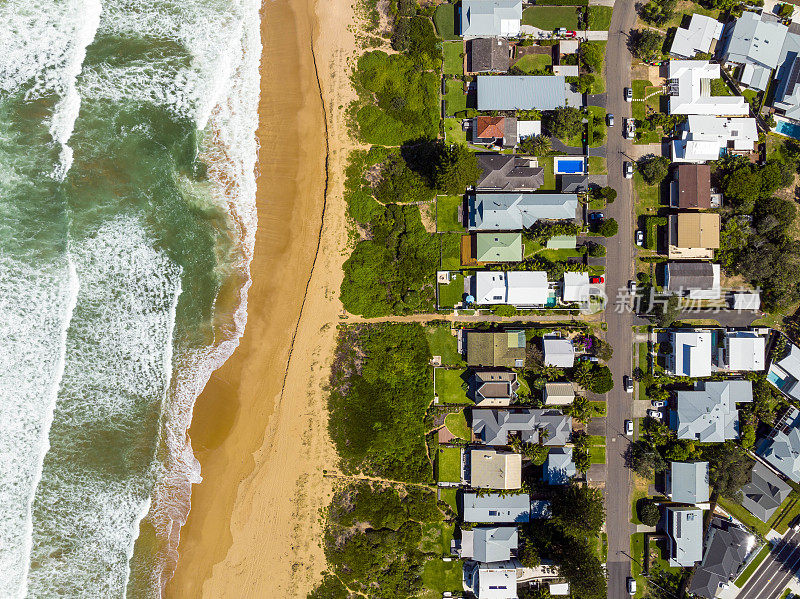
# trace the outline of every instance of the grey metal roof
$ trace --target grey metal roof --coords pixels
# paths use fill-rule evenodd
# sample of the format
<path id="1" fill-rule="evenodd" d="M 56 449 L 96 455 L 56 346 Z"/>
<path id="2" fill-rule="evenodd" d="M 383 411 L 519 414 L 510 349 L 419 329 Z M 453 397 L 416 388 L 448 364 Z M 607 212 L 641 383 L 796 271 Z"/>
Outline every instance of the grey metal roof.
<path id="1" fill-rule="evenodd" d="M 757 453 L 777 470 L 796 483 L 800 482 L 800 411 L 792 407 L 789 412 L 779 423 L 769 439 L 759 446 Z"/>
<path id="2" fill-rule="evenodd" d="M 501 24 L 502 20 L 522 20 L 522 0 L 461 0 L 461 36 L 500 36 L 504 34 Z"/>
<path id="3" fill-rule="evenodd" d="M 530 516 L 531 502 L 528 494 L 508 494 L 502 495 L 494 493 L 483 494 L 479 495 L 473 492 L 468 492 L 463 494 L 463 518 L 464 522 L 481 523 L 504 523 L 527 522 Z"/>
<path id="4" fill-rule="evenodd" d="M 749 549 L 752 544 L 752 535 L 746 531 L 730 522 L 717 517 L 713 517 L 706 538 L 704 555 L 701 563 L 696 569 L 688 589 L 689 592 L 708 599 L 714 599 L 717 595 L 721 584 L 725 584 L 734 579 L 743 565 Z"/>
<path id="5" fill-rule="evenodd" d="M 670 541 L 670 558 L 669 562 L 671 566 L 692 567 L 698 561 L 702 560 L 702 546 L 703 514 L 702 509 L 667 507 L 667 531 Z"/>
<path id="6" fill-rule="evenodd" d="M 518 547 L 518 529 L 514 526 L 506 526 L 502 527 L 476 527 L 471 530 L 462 530 L 462 553 L 460 557 L 486 563 L 510 560 L 512 551 L 516 551 Z M 463 549 L 471 549 L 466 555 Z M 464 542 L 466 538 L 468 543 L 466 548 Z"/>
<path id="7" fill-rule="evenodd" d="M 723 442 L 729 439 L 736 439 L 739 435 L 739 419 L 736 402 L 752 402 L 752 382 L 745 380 L 729 380 L 725 381 L 709 381 L 697 383 L 694 391 L 677 391 L 677 409 L 670 412 L 670 427 L 677 431 L 678 438 L 703 442 Z"/>
<path id="8" fill-rule="evenodd" d="M 517 408 L 507 410 L 485 409 L 472 409 L 472 431 L 484 444 L 499 446 L 507 445 L 509 433 L 518 432 L 522 440 L 526 442 L 535 443 L 539 441 L 539 433 L 544 429 L 546 437 L 542 444 L 549 446 L 563 446 L 569 441 L 572 427 L 572 417 L 568 416 L 557 410 L 549 409 Z"/>
<path id="9" fill-rule="evenodd" d="M 491 153 L 477 154 L 478 166 L 483 170 L 476 184 L 476 189 L 494 189 L 508 191 L 528 190 L 534 191 L 544 184 L 544 169 L 540 167 L 534 167 L 530 166 L 531 159 L 514 155 Z"/>
<path id="10" fill-rule="evenodd" d="M 577 471 L 573 459 L 573 449 L 569 446 L 550 449 L 544 468 L 544 477 L 546 482 L 551 485 L 560 485 L 567 484 Z"/>
<path id="11" fill-rule="evenodd" d="M 469 229 L 474 230 L 519 230 L 530 227 L 539 220 L 570 220 L 575 218 L 578 204 L 577 194 L 492 193 L 483 193 L 479 192 L 469 197 Z"/>
<path id="12" fill-rule="evenodd" d="M 564 76 L 514 76 L 510 75 L 494 76 L 478 75 L 477 80 L 477 107 L 478 111 L 501 110 L 552 110 L 567 105 L 566 80 Z"/>
<path id="13" fill-rule="evenodd" d="M 742 487 L 742 505 L 755 516 L 764 522 L 768 521 L 780 505 L 788 496 L 792 488 L 767 467 L 760 462 L 756 462 L 751 471 L 751 481 Z"/>
<path id="14" fill-rule="evenodd" d="M 670 480 L 672 500 L 677 503 L 697 504 L 707 502 L 709 498 L 709 462 L 673 462 L 671 464 Z"/>

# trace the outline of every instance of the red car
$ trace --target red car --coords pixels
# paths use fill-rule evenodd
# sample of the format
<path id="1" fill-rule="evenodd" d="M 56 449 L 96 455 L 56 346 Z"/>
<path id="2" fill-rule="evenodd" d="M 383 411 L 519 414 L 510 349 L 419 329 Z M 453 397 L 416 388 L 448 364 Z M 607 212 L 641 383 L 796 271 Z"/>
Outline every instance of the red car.
<path id="1" fill-rule="evenodd" d="M 599 284 L 604 283 L 604 277 L 600 276 L 593 276 L 589 278 L 590 284 Z"/>

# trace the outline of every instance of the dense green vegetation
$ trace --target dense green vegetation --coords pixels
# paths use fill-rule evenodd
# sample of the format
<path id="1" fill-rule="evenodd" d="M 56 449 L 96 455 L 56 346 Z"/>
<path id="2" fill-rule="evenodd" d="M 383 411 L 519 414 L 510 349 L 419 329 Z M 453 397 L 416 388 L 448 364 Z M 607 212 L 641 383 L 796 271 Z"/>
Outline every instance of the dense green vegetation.
<path id="1" fill-rule="evenodd" d="M 357 472 L 404 481 L 427 482 L 432 481 L 432 467 L 426 451 L 424 438 L 428 428 L 426 411 L 433 395 L 429 364 L 431 356 L 424 329 L 418 324 L 350 327 L 342 330 L 331 375 L 331 383 L 329 431 L 340 456 L 342 469 L 349 473 Z"/>

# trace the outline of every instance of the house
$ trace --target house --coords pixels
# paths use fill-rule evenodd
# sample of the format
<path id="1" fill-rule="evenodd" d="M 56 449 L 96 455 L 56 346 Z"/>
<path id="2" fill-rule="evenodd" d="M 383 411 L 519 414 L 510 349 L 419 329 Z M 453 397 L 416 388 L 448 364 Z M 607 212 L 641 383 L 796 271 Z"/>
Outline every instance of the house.
<path id="1" fill-rule="evenodd" d="M 572 342 L 568 339 L 550 335 L 543 337 L 544 361 L 545 366 L 553 366 L 563 368 L 570 368 L 574 365 L 575 355 L 575 350 Z"/>
<path id="2" fill-rule="evenodd" d="M 538 110 L 542 111 L 553 110 L 567 105 L 566 80 L 564 76 L 527 76 L 505 75 L 497 76 L 477 75 L 477 111 L 510 110 Z"/>
<path id="3" fill-rule="evenodd" d="M 707 61 L 673 60 L 669 62 L 668 73 L 668 114 L 726 116 L 745 116 L 749 114 L 749 106 L 743 96 L 711 96 L 711 80 L 721 78 L 719 64 L 714 64 Z"/>
<path id="4" fill-rule="evenodd" d="M 713 299 L 719 299 L 721 295 L 720 278 L 720 265 L 707 262 L 667 262 L 665 268 L 665 284 L 664 288 L 666 292 L 687 297 L 694 300 Z"/>
<path id="5" fill-rule="evenodd" d="M 514 37 L 520 33 L 523 7 L 522 0 L 462 0 L 460 10 L 461 33 L 462 37 L 478 37 L 482 36 L 497 37 Z"/>
<path id="6" fill-rule="evenodd" d="M 538 220 L 575 220 L 578 204 L 578 194 L 493 193 L 479 192 L 469 195 L 468 209 L 468 221 L 469 229 L 475 231 L 497 230 L 502 231 L 517 231 L 533 226 Z"/>
<path id="7" fill-rule="evenodd" d="M 572 427 L 572 417 L 553 409 L 520 408 L 503 410 L 476 408 L 472 410 L 472 428 L 473 436 L 481 443 L 494 446 L 507 446 L 509 442 L 509 435 L 517 434 L 524 443 L 541 443 L 547 446 L 564 446 L 570 439 Z"/>
<path id="8" fill-rule="evenodd" d="M 517 599 L 517 565 L 514 561 L 489 563 L 469 562 L 464 564 L 463 582 L 465 590 L 469 590 L 478 599 Z"/>
<path id="9" fill-rule="evenodd" d="M 465 44 L 466 50 L 466 74 L 472 74 L 488 72 L 498 73 L 507 71 L 510 66 L 511 52 L 508 40 L 501 37 L 493 37 L 489 38 L 478 38 L 466 40 Z"/>
<path id="10" fill-rule="evenodd" d="M 711 197 L 710 166 L 706 164 L 680 164 L 676 170 L 678 176 L 671 183 L 671 205 L 682 210 L 706 210 L 711 208 Z"/>
<path id="11" fill-rule="evenodd" d="M 718 443 L 738 438 L 740 431 L 739 416 L 736 403 L 749 403 L 753 401 L 752 382 L 748 380 L 725 380 L 697 382 L 693 391 L 677 391 L 677 405 L 675 410 L 670 411 L 670 427 L 677 432 L 677 438 L 707 443 Z"/>
<path id="12" fill-rule="evenodd" d="M 713 516 L 705 541 L 705 548 L 701 562 L 695 570 L 688 588 L 689 594 L 710 599 L 715 599 L 723 588 L 736 578 L 743 566 L 748 555 L 755 546 L 756 540 L 754 536 L 744 529 L 727 520 Z"/>
<path id="13" fill-rule="evenodd" d="M 519 139 L 518 128 L 518 120 L 514 117 L 490 116 L 478 116 L 473 118 L 471 122 L 472 142 L 477 145 L 491 145 L 498 144 L 507 147 L 512 147 L 516 145 Z"/>
<path id="14" fill-rule="evenodd" d="M 560 176 L 561 193 L 573 193 L 578 194 L 583 193 L 587 193 L 589 188 L 589 179 L 588 175 L 576 174 L 575 175 L 569 174 L 565 174 Z"/>
<path id="15" fill-rule="evenodd" d="M 737 292 L 732 294 L 732 309 L 740 311 L 743 310 L 760 310 L 760 293 L 756 291 L 754 292 Z"/>
<path id="16" fill-rule="evenodd" d="M 677 27 L 670 49 L 670 54 L 682 58 L 692 58 L 698 53 L 709 53 L 713 43 L 721 38 L 723 30 L 723 24 L 711 17 L 695 13 L 691 18 L 688 28 Z"/>
<path id="17" fill-rule="evenodd" d="M 770 365 L 767 375 L 767 380 L 780 390 L 784 394 L 791 399 L 800 401 L 800 386 L 797 385 L 800 378 L 800 350 L 794 344 L 789 344 L 789 351 L 787 355 L 778 360 L 774 360 Z"/>
<path id="18" fill-rule="evenodd" d="M 709 478 L 709 462 L 678 462 L 672 461 L 668 478 L 668 494 L 674 502 L 694 505 L 708 502 L 710 497 Z"/>
<path id="19" fill-rule="evenodd" d="M 567 405 L 572 403 L 575 398 L 575 392 L 572 383 L 568 382 L 549 382 L 544 385 L 543 396 L 545 405 Z"/>
<path id="20" fill-rule="evenodd" d="M 514 191 L 534 191 L 544 184 L 544 169 L 538 166 L 537 160 L 521 156 L 492 153 L 483 153 L 477 155 L 478 166 L 483 170 L 476 183 L 475 188 L 479 190 Z"/>
<path id="21" fill-rule="evenodd" d="M 707 377 L 711 375 L 711 332 L 706 330 L 674 330 L 669 332 L 672 346 L 672 353 L 668 355 L 667 366 L 669 371 L 676 376 L 686 376 L 694 378 Z"/>
<path id="22" fill-rule="evenodd" d="M 474 391 L 474 400 L 476 405 L 482 407 L 488 407 L 492 406 L 501 407 L 507 406 L 517 398 L 517 392 L 520 385 L 515 372 L 505 371 L 481 371 L 474 374 L 472 384 Z"/>
<path id="23" fill-rule="evenodd" d="M 562 287 L 562 300 L 568 303 L 572 302 L 585 303 L 589 302 L 591 293 L 590 288 L 588 272 L 565 272 Z"/>
<path id="24" fill-rule="evenodd" d="M 766 12 L 759 14 L 747 11 L 732 24 L 725 28 L 721 42 L 722 47 L 721 56 L 722 62 L 731 67 L 742 66 L 739 78 L 743 85 L 761 91 L 765 90 L 772 70 L 777 69 L 788 29 Z"/>
<path id="25" fill-rule="evenodd" d="M 800 483 L 800 412 L 792 406 L 782 417 L 773 430 L 768 438 L 759 443 L 756 453 L 769 464 L 782 474 L 795 483 Z"/>
<path id="26" fill-rule="evenodd" d="M 724 344 L 726 366 L 729 371 L 763 371 L 765 366 L 766 338 L 753 331 L 730 331 L 725 333 Z"/>
<path id="27" fill-rule="evenodd" d="M 516 526 L 504 526 L 502 527 L 476 527 L 470 530 L 461 530 L 461 544 L 459 554 L 460 558 L 486 563 L 508 561 L 516 554 L 518 547 L 518 531 Z"/>
<path id="28" fill-rule="evenodd" d="M 558 447 L 550 450 L 544 465 L 543 476 L 548 485 L 561 485 L 566 484 L 576 475 L 577 471 L 576 467 L 573 461 L 573 449 L 570 447 Z"/>
<path id="29" fill-rule="evenodd" d="M 465 492 L 463 496 L 463 521 L 473 523 L 520 523 L 529 521 L 531 504 L 529 494 L 508 494 Z"/>
<path id="30" fill-rule="evenodd" d="M 702 559 L 703 510 L 696 508 L 671 507 L 666 507 L 666 528 L 669 544 L 669 565 L 673 567 L 692 567 Z"/>
<path id="31" fill-rule="evenodd" d="M 517 489 L 521 488 L 521 457 L 519 453 L 489 449 L 472 449 L 470 453 L 470 483 L 473 488 L 485 488 L 502 490 Z"/>
<path id="32" fill-rule="evenodd" d="M 518 232 L 504 233 L 498 232 L 473 233 L 471 241 L 475 243 L 472 254 L 476 263 L 505 263 L 520 262 L 523 258 L 523 247 L 522 234 Z"/>
<path id="33" fill-rule="evenodd" d="M 716 213 L 700 212 L 694 211 L 675 214 L 668 216 L 668 255 L 670 259 L 711 259 L 714 255 L 714 250 L 720 247 L 720 215 Z"/>
<path id="34" fill-rule="evenodd" d="M 475 299 L 475 303 L 481 305 L 495 305 L 506 304 L 521 307 L 545 306 L 548 302 L 549 294 L 549 285 L 546 271 L 478 271 L 473 275 L 465 278 L 465 285 L 470 289 L 470 293 Z"/>
<path id="35" fill-rule="evenodd" d="M 468 365 L 473 366 L 490 367 L 521 368 L 525 366 L 526 339 L 524 331 L 513 330 L 501 332 L 489 332 L 467 331 L 466 336 L 466 360 Z"/>
<path id="36" fill-rule="evenodd" d="M 751 471 L 751 480 L 741 488 L 742 496 L 741 505 L 763 522 L 767 522 L 791 492 L 791 487 L 769 468 L 760 462 L 756 462 Z"/>
<path id="37" fill-rule="evenodd" d="M 754 151 L 758 140 L 758 133 L 755 118 L 730 118 L 701 115 L 690 115 L 681 129 L 680 137 L 671 142 L 671 151 L 673 160 L 677 162 L 705 162 L 719 159 L 722 154 L 733 152 L 750 153 Z"/>

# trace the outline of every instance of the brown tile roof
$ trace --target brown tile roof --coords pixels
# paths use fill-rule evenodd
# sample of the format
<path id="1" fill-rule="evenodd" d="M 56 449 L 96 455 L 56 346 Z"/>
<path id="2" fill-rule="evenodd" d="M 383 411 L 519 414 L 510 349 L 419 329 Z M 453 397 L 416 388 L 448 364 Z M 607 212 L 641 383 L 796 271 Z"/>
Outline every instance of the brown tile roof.
<path id="1" fill-rule="evenodd" d="M 710 208 L 710 165 L 683 164 L 678 167 L 678 207 L 685 209 L 706 209 Z"/>
<path id="2" fill-rule="evenodd" d="M 504 132 L 505 118 L 503 117 L 478 116 L 476 119 L 476 129 L 475 134 L 477 138 L 485 139 L 488 138 L 504 138 Z"/>

